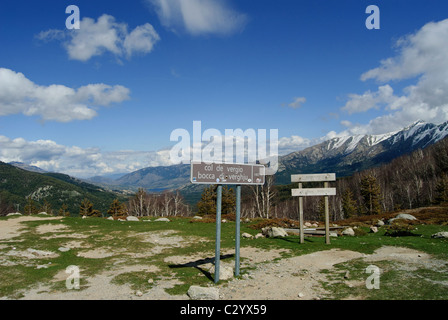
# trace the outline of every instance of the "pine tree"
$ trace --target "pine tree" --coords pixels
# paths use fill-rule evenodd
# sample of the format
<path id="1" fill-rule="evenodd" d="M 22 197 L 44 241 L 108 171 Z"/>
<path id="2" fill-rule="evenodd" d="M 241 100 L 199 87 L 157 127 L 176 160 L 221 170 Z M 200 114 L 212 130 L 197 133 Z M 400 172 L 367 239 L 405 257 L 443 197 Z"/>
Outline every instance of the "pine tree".
<path id="1" fill-rule="evenodd" d="M 30 195 L 28 198 L 27 196 L 27 202 L 24 208 L 24 214 L 28 215 L 37 214 L 37 210 L 38 211 L 34 201 Z"/>
<path id="2" fill-rule="evenodd" d="M 126 206 L 125 205 L 120 203 L 118 199 L 114 199 L 108 211 L 107 212 L 109 215 L 114 217 L 118 216 L 122 216 L 127 214 Z"/>
<path id="3" fill-rule="evenodd" d="M 437 204 L 447 203 L 448 201 L 448 176 L 444 174 L 436 186 L 436 192 L 437 194 L 435 200 Z"/>
<path id="4" fill-rule="evenodd" d="M 217 190 L 217 185 L 211 185 L 205 188 L 201 196 L 201 200 L 197 203 L 198 211 L 198 215 L 212 215 L 216 214 Z M 222 189 L 221 212 L 222 214 L 226 214 L 235 213 L 235 209 L 236 199 L 235 194 L 233 189 L 224 186 Z"/>
<path id="5" fill-rule="evenodd" d="M 53 209 L 52 211 L 51 204 L 46 200 L 44 200 L 44 204 L 41 207 L 39 211 L 42 212 L 44 212 L 49 214 L 53 214 Z"/>
<path id="6" fill-rule="evenodd" d="M 62 205 L 58 212 L 58 216 L 68 217 L 70 216 L 70 212 L 66 209 L 68 209 L 68 206 L 66 204 L 62 204 Z"/>
<path id="7" fill-rule="evenodd" d="M 80 215 L 82 216 L 93 217 L 97 217 L 101 216 L 101 213 L 97 210 L 93 209 L 93 203 L 89 201 L 89 200 L 85 198 L 82 202 L 80 206 Z"/>
<path id="8" fill-rule="evenodd" d="M 342 209 L 344 214 L 344 218 L 348 219 L 349 218 L 353 216 L 357 213 L 357 204 L 355 200 L 353 198 L 353 194 L 350 189 L 346 189 L 343 194 L 342 197 Z"/>
<path id="9" fill-rule="evenodd" d="M 380 214 L 381 212 L 381 206 L 380 201 L 381 195 L 380 188 L 375 177 L 371 174 L 362 178 L 361 182 L 360 191 L 363 198 L 365 209 L 365 214 L 369 215 Z"/>

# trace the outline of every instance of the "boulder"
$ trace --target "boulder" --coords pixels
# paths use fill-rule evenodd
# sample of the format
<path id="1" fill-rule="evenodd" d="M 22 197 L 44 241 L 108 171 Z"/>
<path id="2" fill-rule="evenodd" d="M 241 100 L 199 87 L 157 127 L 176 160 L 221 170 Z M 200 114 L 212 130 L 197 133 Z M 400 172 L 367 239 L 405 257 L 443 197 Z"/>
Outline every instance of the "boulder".
<path id="1" fill-rule="evenodd" d="M 413 215 L 407 214 L 402 214 L 404 213 L 400 214 L 399 214 L 394 218 L 388 220 L 388 224 L 390 224 L 395 220 L 399 219 L 408 220 L 417 220 Z"/>
<path id="2" fill-rule="evenodd" d="M 448 238 L 448 232 L 439 232 L 434 234 L 430 237 L 435 238 Z"/>
<path id="3" fill-rule="evenodd" d="M 287 232 L 282 228 L 278 227 L 267 227 L 262 229 L 262 234 L 268 237 L 272 238 L 279 237 L 283 237 L 287 236 Z"/>
<path id="4" fill-rule="evenodd" d="M 200 216 L 194 216 L 193 219 L 200 220 L 204 219 Z"/>
<path id="5" fill-rule="evenodd" d="M 50 215 L 46 212 L 39 212 L 38 215 Z"/>
<path id="6" fill-rule="evenodd" d="M 264 235 L 261 233 L 259 233 L 255 235 L 255 239 L 264 238 Z"/>
<path id="7" fill-rule="evenodd" d="M 378 220 L 376 224 L 376 227 L 379 227 L 384 226 L 385 222 L 384 224 L 384 221 L 380 220 Z"/>
<path id="8" fill-rule="evenodd" d="M 373 233 L 377 233 L 378 231 L 378 227 L 374 226 L 371 226 L 370 228 L 370 232 Z"/>
<path id="9" fill-rule="evenodd" d="M 111 216 L 106 219 L 108 220 L 113 220 L 115 219 Z"/>
<path id="10" fill-rule="evenodd" d="M 342 231 L 342 235 L 349 236 L 355 236 L 355 233 L 353 229 L 352 228 L 348 228 Z"/>
<path id="11" fill-rule="evenodd" d="M 224 265 L 225 264 L 220 264 L 219 273 L 219 280 L 228 280 L 233 278 L 234 276 L 234 271 L 233 267 Z M 215 267 L 214 264 L 209 270 L 209 272 L 213 277 L 215 273 Z"/>
<path id="12" fill-rule="evenodd" d="M 126 221 L 139 221 L 138 217 L 132 216 L 127 216 L 126 219 Z"/>
<path id="13" fill-rule="evenodd" d="M 251 234 L 247 233 L 243 233 L 242 236 L 243 238 L 252 239 L 253 239 L 253 236 Z"/>
<path id="14" fill-rule="evenodd" d="M 218 300 L 219 298 L 219 291 L 217 288 L 209 287 L 191 286 L 188 291 L 187 293 L 190 298 L 190 299 L 197 300 Z"/>
<path id="15" fill-rule="evenodd" d="M 167 218 L 159 218 L 154 221 L 158 222 L 169 222 L 171 221 Z"/>
<path id="16" fill-rule="evenodd" d="M 18 212 L 14 213 L 10 213 L 6 215 L 8 216 L 21 216 L 22 214 Z"/>

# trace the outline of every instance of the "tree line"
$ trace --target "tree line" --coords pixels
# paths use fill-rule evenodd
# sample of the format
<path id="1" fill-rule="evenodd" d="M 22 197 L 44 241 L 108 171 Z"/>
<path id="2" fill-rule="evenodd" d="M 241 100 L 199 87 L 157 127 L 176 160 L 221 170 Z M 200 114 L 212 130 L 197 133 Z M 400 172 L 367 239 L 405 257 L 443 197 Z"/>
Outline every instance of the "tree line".
<path id="1" fill-rule="evenodd" d="M 58 210 L 54 209 L 49 202 L 45 200 L 41 203 L 36 201 L 29 195 L 26 199 L 26 203 L 22 210 L 15 210 L 12 205 L 2 201 L 0 196 L 0 216 L 19 211 L 21 213 L 27 215 L 37 214 L 43 212 L 51 215 L 62 216 L 73 216 L 104 217 L 110 216 L 117 217 L 124 217 L 130 215 L 139 217 L 148 216 L 188 216 L 192 214 L 190 206 L 186 204 L 183 197 L 179 191 L 167 191 L 157 194 L 151 194 L 141 188 L 132 196 L 126 200 L 120 200 L 117 198 L 112 201 L 107 211 L 103 212 L 97 209 L 94 203 L 85 197 L 79 205 L 79 211 L 75 212 L 69 212 L 67 204 L 62 204 Z"/>

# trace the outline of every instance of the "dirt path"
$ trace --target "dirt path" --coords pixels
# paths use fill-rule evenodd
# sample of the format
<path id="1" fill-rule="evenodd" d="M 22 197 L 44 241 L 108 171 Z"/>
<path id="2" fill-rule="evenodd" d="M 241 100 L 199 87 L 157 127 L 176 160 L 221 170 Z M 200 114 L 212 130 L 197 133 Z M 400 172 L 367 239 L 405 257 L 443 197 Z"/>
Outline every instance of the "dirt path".
<path id="1" fill-rule="evenodd" d="M 235 279 L 218 285 L 221 299 L 230 300 L 275 300 L 320 299 L 326 294 L 320 282 L 327 281 L 327 274 L 320 272 L 325 269 L 331 271 L 334 265 L 356 259 L 362 259 L 366 262 L 372 262 L 386 260 L 392 260 L 400 262 L 403 267 L 412 268 L 418 265 L 429 265 L 434 263 L 430 255 L 411 249 L 385 246 L 368 255 L 353 251 L 334 249 L 317 252 L 301 256 L 273 260 L 277 258 L 281 258 L 286 249 L 274 250 L 265 250 L 253 247 L 241 247 L 242 267 L 249 267 L 250 272 L 239 279 Z M 50 283 L 40 285 L 25 292 L 22 299 L 43 300 L 47 299 L 58 300 L 94 300 L 98 299 L 117 300 L 145 299 L 150 300 L 190 299 L 186 294 L 171 296 L 164 290 L 182 283 L 174 277 L 159 280 L 147 291 L 137 293 L 127 285 L 118 285 L 111 282 L 114 277 L 121 273 L 145 271 L 158 273 L 158 267 L 151 265 L 128 265 L 124 262 L 119 264 L 113 271 L 107 271 L 85 279 L 89 286 L 81 290 L 73 290 L 55 291 L 51 288 L 54 282 L 66 280 L 68 276 L 63 270 L 56 275 Z M 162 231 L 151 235 L 130 233 L 130 237 L 140 237 L 142 241 L 157 244 L 153 249 L 158 253 L 171 247 L 179 247 L 179 243 L 189 243 L 176 235 L 174 231 Z M 0 239 L 3 243 L 7 243 L 14 237 L 20 236 L 23 226 L 21 222 L 56 218 L 20 217 L 0 222 Z M 210 252 L 197 252 L 193 255 L 177 256 L 169 256 L 163 260 L 168 264 L 189 264 L 214 255 Z M 62 224 L 45 224 L 37 228 L 37 232 L 43 235 L 58 236 L 65 232 L 69 235 L 70 231 Z M 80 251 L 79 256 L 102 259 L 122 252 L 106 251 L 100 248 L 82 248 L 89 251 Z M 72 241 L 66 244 L 73 249 L 81 247 L 79 242 L 80 236 L 77 241 Z M 207 260 L 200 268 L 207 271 L 213 264 Z M 225 251 L 221 254 L 233 254 L 231 250 Z M 221 260 L 223 265 L 229 264 L 225 260 Z M 3 260 L 8 259 L 8 255 L 4 255 Z"/>

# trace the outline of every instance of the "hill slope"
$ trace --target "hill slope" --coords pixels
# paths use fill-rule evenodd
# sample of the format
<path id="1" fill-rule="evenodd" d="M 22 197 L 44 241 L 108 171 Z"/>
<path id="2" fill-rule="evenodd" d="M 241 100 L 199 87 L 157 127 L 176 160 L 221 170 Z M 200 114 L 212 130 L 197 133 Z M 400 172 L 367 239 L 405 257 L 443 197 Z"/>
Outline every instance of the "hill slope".
<path id="1" fill-rule="evenodd" d="M 82 200 L 86 198 L 93 202 L 96 208 L 104 213 L 106 212 L 110 204 L 117 195 L 111 192 L 108 192 L 97 186 L 87 183 L 64 174 L 54 173 L 39 173 L 27 171 L 5 163 L 0 162 L 0 197 L 3 202 L 11 203 L 17 208 L 23 209 L 26 202 L 26 198 L 30 196 L 36 202 L 37 206 L 41 205 L 46 200 L 51 206 L 54 211 L 58 211 L 62 204 L 66 204 L 72 215 L 77 215 L 79 211 L 79 206 Z"/>

